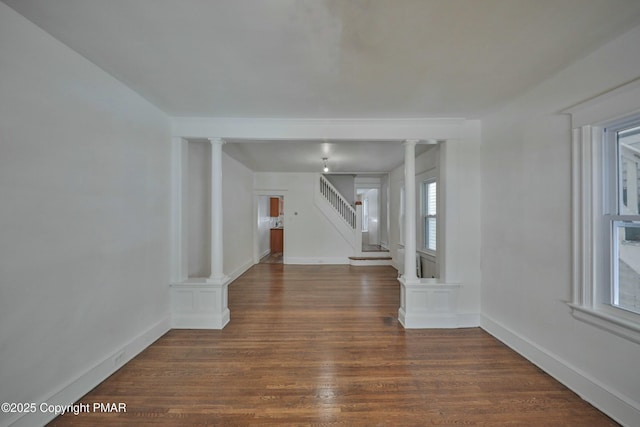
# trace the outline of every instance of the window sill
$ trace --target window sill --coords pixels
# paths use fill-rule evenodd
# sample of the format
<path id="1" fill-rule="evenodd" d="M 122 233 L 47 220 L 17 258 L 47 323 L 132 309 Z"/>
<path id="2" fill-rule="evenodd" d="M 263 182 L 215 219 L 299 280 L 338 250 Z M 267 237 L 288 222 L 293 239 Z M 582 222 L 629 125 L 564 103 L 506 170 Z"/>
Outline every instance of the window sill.
<path id="1" fill-rule="evenodd" d="M 615 334 L 621 337 L 634 342 L 640 344 L 640 324 L 614 315 L 610 313 L 594 309 L 571 303 L 568 303 L 572 310 L 572 314 L 574 318 Z"/>
<path id="2" fill-rule="evenodd" d="M 424 249 L 420 249 L 416 251 L 421 255 L 422 255 L 426 257 L 436 258 L 436 252 L 431 251 Z"/>

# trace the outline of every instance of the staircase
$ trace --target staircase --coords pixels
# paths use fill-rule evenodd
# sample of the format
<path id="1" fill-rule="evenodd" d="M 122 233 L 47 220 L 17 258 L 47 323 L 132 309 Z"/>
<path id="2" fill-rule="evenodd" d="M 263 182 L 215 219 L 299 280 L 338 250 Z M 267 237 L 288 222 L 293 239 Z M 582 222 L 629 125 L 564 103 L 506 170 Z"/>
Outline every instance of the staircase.
<path id="1" fill-rule="evenodd" d="M 374 249 L 368 248 L 363 249 L 362 236 L 362 207 L 361 202 L 356 202 L 355 209 L 342 195 L 323 175 L 319 175 L 318 184 L 315 199 L 316 205 L 334 225 L 353 249 L 353 255 L 349 257 L 349 264 L 355 266 L 392 265 L 392 259 L 388 250 L 377 248 Z"/>

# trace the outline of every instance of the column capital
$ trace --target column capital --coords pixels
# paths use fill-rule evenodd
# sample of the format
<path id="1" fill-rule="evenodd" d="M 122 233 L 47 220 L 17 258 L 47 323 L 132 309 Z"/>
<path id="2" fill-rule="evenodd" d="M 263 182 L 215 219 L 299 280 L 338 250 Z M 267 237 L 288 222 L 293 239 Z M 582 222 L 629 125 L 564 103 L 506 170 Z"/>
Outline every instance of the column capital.
<path id="1" fill-rule="evenodd" d="M 406 139 L 405 141 L 404 139 L 403 145 L 415 145 L 419 143 L 421 141 L 418 139 Z"/>
<path id="2" fill-rule="evenodd" d="M 211 137 L 213 138 L 208 138 L 209 142 L 213 144 L 218 144 L 222 145 L 226 143 L 226 141 L 220 137 Z"/>

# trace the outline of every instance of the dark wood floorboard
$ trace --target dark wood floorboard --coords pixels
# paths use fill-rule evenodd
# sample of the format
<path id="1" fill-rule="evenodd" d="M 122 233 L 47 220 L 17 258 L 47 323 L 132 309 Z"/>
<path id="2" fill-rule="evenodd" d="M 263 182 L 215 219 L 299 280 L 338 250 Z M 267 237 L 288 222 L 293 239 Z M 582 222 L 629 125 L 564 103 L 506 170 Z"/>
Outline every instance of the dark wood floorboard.
<path id="1" fill-rule="evenodd" d="M 308 266 L 257 264 L 229 287 L 230 324 L 222 331 L 196 330 L 172 330 L 84 397 L 81 402 L 126 402 L 128 412 L 119 414 L 89 413 L 57 417 L 50 425 L 59 426 L 240 426 L 246 425 L 295 426 L 417 426 L 440 425 L 533 426 L 611 426 L 616 424 L 552 378 L 479 328 L 451 330 L 404 330 L 398 322 L 399 290 L 396 271 L 390 267 Z"/>

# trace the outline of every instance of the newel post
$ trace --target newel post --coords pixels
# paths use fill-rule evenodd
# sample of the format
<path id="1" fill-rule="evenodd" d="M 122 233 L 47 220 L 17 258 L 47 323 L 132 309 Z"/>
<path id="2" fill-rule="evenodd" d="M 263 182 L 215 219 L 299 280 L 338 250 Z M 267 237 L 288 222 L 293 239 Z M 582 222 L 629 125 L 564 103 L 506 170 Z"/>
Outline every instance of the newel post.
<path id="1" fill-rule="evenodd" d="M 355 229 L 356 234 L 356 238 L 355 242 L 356 248 L 356 253 L 361 255 L 362 249 L 362 201 L 355 201 L 356 214 Z"/>

